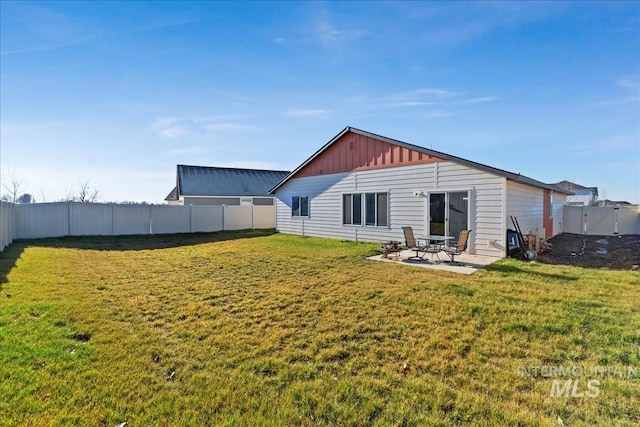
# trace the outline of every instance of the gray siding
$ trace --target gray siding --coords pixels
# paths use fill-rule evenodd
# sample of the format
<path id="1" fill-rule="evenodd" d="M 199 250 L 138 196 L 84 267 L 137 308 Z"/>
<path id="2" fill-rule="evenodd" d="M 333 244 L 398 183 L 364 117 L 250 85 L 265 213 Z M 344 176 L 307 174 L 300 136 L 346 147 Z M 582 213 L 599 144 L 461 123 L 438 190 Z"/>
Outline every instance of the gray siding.
<path id="1" fill-rule="evenodd" d="M 568 199 L 567 195 L 554 192 L 552 202 L 553 229 L 553 236 L 564 232 L 564 210 Z"/>
<path id="2" fill-rule="evenodd" d="M 535 232 L 537 228 L 542 236 L 543 217 L 544 190 L 537 188 L 513 182 L 507 182 L 507 214 L 506 223 L 508 228 L 514 228 L 509 217 L 515 216 L 523 234 L 527 234 L 530 231 Z"/>
<path id="3" fill-rule="evenodd" d="M 285 233 L 363 241 L 405 240 L 401 227 L 412 226 L 416 236 L 425 235 L 428 222 L 426 215 L 428 192 L 447 191 L 470 191 L 470 227 L 472 231 L 469 247 L 470 252 L 490 256 L 503 256 L 502 248 L 488 244 L 490 241 L 501 242 L 504 238 L 502 195 L 505 182 L 504 178 L 451 162 L 438 163 L 298 178 L 294 178 L 277 190 L 277 229 Z M 342 194 L 354 192 L 389 192 L 389 227 L 382 227 L 342 225 Z M 309 218 L 291 216 L 291 196 L 310 196 Z M 417 196 L 413 193 L 423 191 L 425 196 Z"/>
<path id="4" fill-rule="evenodd" d="M 267 206 L 274 206 L 274 198 L 270 197 L 255 197 L 249 196 L 227 197 L 199 197 L 185 196 L 180 204 L 187 205 L 220 206 L 224 205 L 231 206 L 237 206 L 241 205 L 241 200 L 246 199 L 250 199 L 254 205 Z"/>
<path id="5" fill-rule="evenodd" d="M 184 205 L 212 205 L 216 206 L 229 205 L 240 205 L 240 197 L 193 197 L 185 196 L 183 202 Z"/>

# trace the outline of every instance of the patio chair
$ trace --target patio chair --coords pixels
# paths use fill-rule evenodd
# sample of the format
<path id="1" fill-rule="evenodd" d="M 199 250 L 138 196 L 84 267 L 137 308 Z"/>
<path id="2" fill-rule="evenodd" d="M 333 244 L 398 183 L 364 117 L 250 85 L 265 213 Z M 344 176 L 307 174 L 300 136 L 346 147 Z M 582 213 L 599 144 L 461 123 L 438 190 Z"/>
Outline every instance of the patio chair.
<path id="1" fill-rule="evenodd" d="M 449 257 L 452 263 L 455 263 L 454 257 L 463 253 L 467 249 L 468 243 L 469 235 L 472 230 L 462 230 L 460 233 L 459 238 L 455 247 L 451 248 L 444 247 L 442 249 Z"/>
<path id="2" fill-rule="evenodd" d="M 429 248 L 426 244 L 421 246 L 414 235 L 412 227 L 402 227 L 404 234 L 405 238 L 405 242 L 408 248 L 409 249 L 415 251 L 416 255 L 412 258 L 424 259 L 424 256 L 429 252 Z M 424 253 L 420 256 L 420 252 Z"/>

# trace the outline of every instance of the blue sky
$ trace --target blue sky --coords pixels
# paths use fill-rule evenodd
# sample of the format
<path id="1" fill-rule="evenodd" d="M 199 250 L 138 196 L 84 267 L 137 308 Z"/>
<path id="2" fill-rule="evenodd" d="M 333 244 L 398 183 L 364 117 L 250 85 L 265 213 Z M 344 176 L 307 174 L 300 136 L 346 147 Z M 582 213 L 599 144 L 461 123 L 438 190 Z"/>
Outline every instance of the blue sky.
<path id="1" fill-rule="evenodd" d="M 175 183 L 175 164 L 247 167 L 292 170 L 348 125 L 528 176 L 549 183 L 567 179 L 585 186 L 599 186 L 600 197 L 640 203 L 640 2 L 248 2 L 34 2 L 0 1 L 1 162 L 4 176 L 9 171 L 20 177 L 36 199 L 54 201 L 64 196 L 70 188 L 88 180 L 105 201 L 135 200 L 161 203 Z"/>

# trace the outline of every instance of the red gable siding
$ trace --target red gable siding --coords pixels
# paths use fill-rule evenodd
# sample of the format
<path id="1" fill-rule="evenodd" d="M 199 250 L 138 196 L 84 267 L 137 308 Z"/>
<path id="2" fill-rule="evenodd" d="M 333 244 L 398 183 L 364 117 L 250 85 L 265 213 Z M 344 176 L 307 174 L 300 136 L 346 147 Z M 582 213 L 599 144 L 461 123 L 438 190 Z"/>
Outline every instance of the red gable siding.
<path id="1" fill-rule="evenodd" d="M 317 157 L 299 171 L 296 175 L 300 177 L 354 171 L 367 170 L 436 162 L 444 160 L 423 153 L 373 138 L 351 132 L 347 132 Z"/>

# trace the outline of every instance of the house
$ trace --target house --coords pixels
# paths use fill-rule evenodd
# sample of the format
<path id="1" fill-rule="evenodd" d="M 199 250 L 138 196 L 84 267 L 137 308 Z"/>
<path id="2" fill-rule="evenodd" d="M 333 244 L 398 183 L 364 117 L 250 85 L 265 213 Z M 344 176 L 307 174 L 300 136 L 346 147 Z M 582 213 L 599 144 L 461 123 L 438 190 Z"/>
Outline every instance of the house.
<path id="1" fill-rule="evenodd" d="M 472 229 L 468 249 L 473 254 L 502 257 L 506 254 L 506 231 L 512 227 L 510 216 L 516 216 L 523 232 L 540 230 L 548 238 L 562 231 L 563 207 L 570 192 L 528 177 L 350 127 L 346 127 L 269 191 L 276 196 L 276 227 L 280 232 L 309 236 L 327 237 L 361 241 L 404 241 L 402 226 L 412 226 L 417 237 L 431 234 L 458 235 L 461 230 Z"/>
<path id="2" fill-rule="evenodd" d="M 634 206 L 633 204 L 627 201 L 615 201 L 608 199 L 603 199 L 605 200 L 600 200 L 597 202 L 597 206 L 606 206 L 604 207 L 611 206 Z"/>
<path id="3" fill-rule="evenodd" d="M 567 180 L 552 184 L 574 194 L 567 196 L 567 204 L 579 206 L 591 206 L 597 204 L 598 192 L 598 187 L 585 187 Z"/>
<path id="4" fill-rule="evenodd" d="M 265 170 L 199 166 L 177 165 L 176 185 L 165 199 L 170 204 L 193 205 L 274 205 L 274 198 L 268 190 L 288 175 L 288 171 Z"/>

